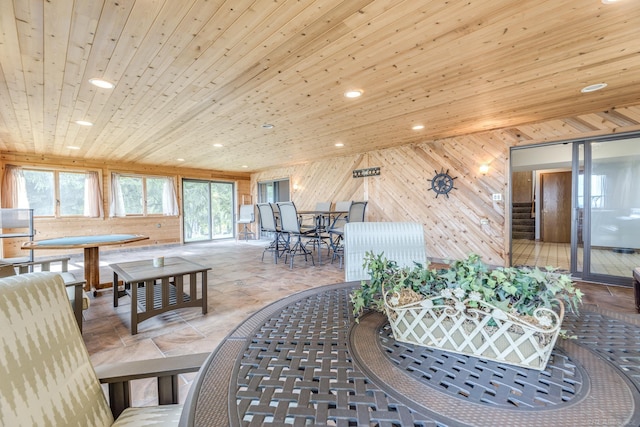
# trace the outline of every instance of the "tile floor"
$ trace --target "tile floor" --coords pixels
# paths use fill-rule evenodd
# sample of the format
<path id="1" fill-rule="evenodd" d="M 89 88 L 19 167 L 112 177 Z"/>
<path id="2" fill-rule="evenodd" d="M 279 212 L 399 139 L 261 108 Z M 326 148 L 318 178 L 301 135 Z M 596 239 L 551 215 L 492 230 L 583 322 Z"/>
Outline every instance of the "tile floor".
<path id="1" fill-rule="evenodd" d="M 181 256 L 211 267 L 208 277 L 208 314 L 203 316 L 199 308 L 182 309 L 162 314 L 139 324 L 137 336 L 130 333 L 130 315 L 131 299 L 127 296 L 120 298 L 118 307 L 114 308 L 111 289 L 100 290 L 96 297 L 91 296 L 91 307 L 84 312 L 83 337 L 95 366 L 115 362 L 212 351 L 234 327 L 251 314 L 268 304 L 293 293 L 314 287 L 344 281 L 344 273 L 337 265 L 326 261 L 326 251 L 323 255 L 323 265 L 314 265 L 297 256 L 293 268 L 280 261 L 276 266 L 269 254 L 265 254 L 264 263 L 261 258 L 266 241 L 229 241 L 170 246 L 152 249 L 105 251 L 101 254 L 101 283 L 112 281 L 112 272 L 107 264 L 118 262 L 152 258 L 156 256 Z M 152 404 L 154 399 L 139 396 L 154 395 L 152 382 L 141 381 L 135 387 L 142 390 L 135 392 L 134 404 Z M 81 268 L 83 259 L 81 255 L 72 257 L 72 267 Z M 194 375 L 184 376 L 185 390 Z M 186 397 L 186 392 L 181 392 L 181 398 Z"/>
<path id="2" fill-rule="evenodd" d="M 114 307 L 111 289 L 101 290 L 96 297 L 91 296 L 91 307 L 85 311 L 83 337 L 95 366 L 115 362 L 212 351 L 238 323 L 262 307 L 287 295 L 310 288 L 344 281 L 344 272 L 338 267 L 338 263 L 331 264 L 323 254 L 324 264 L 314 266 L 297 257 L 292 270 L 283 261 L 275 265 L 268 254 L 260 261 L 266 241 L 229 241 L 224 241 L 139 249 L 126 249 L 101 252 L 101 282 L 106 283 L 113 279 L 108 263 L 148 259 L 158 256 L 181 256 L 212 267 L 208 279 L 208 313 L 203 316 L 199 308 L 188 308 L 162 314 L 139 324 L 139 333 L 133 337 L 130 333 L 129 311 L 131 306 L 129 296 L 121 297 L 118 308 Z M 598 305 L 625 312 L 634 313 L 633 292 L 630 288 L 584 283 L 579 286 L 585 293 L 584 303 Z M 134 405 L 154 404 L 153 382 L 141 381 L 134 385 Z M 181 398 L 186 397 L 186 392 L 195 374 L 183 376 Z M 82 268 L 82 255 L 73 255 L 71 267 Z"/>

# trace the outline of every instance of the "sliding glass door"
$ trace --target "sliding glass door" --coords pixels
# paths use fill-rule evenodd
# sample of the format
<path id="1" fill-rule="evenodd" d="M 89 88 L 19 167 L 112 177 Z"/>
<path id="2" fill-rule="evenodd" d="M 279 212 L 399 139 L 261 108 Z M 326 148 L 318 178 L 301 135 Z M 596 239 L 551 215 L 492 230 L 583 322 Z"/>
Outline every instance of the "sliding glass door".
<path id="1" fill-rule="evenodd" d="M 632 269 L 640 264 L 640 184 L 640 136 L 619 136 L 511 149 L 511 209 L 511 253 L 513 265 L 552 266 L 569 271 L 577 278 L 608 283 L 629 284 Z"/>
<path id="2" fill-rule="evenodd" d="M 583 203 L 588 227 L 587 239 L 590 243 L 590 257 L 585 257 L 584 268 L 586 277 L 596 279 L 609 276 L 630 277 L 633 268 L 640 264 L 640 137 L 603 141 L 592 141 L 587 144 L 587 155 L 585 164 L 584 193 Z"/>
<path id="3" fill-rule="evenodd" d="M 233 205 L 234 183 L 184 179 L 183 184 L 183 234 L 185 243 L 190 242 L 229 238 L 234 237 Z"/>
<path id="4" fill-rule="evenodd" d="M 572 195 L 572 144 L 556 144 L 512 149 L 511 156 L 511 226 L 512 264 L 543 267 L 553 266 L 568 272 L 571 265 Z"/>

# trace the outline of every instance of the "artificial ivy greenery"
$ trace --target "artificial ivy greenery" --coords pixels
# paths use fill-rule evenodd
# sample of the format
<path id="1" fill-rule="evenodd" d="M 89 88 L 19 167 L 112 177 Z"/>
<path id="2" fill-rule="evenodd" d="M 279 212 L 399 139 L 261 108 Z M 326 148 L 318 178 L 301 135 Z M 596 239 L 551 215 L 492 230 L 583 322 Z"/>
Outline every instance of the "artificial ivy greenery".
<path id="1" fill-rule="evenodd" d="M 417 263 L 412 267 L 400 268 L 395 261 L 387 259 L 383 253 L 377 254 L 367 252 L 364 259 L 364 268 L 369 271 L 370 281 L 362 281 L 361 286 L 350 294 L 355 316 L 359 316 L 365 308 L 384 311 L 383 285 L 388 293 L 396 292 L 403 288 L 408 288 L 426 297 L 438 297 L 444 289 L 462 288 L 466 294 L 473 293 L 478 298 L 499 308 L 506 312 L 522 315 L 532 315 L 535 309 L 541 307 L 552 309 L 558 305 L 556 299 L 562 300 L 567 310 L 577 314 L 582 298 L 582 292 L 574 286 L 569 275 L 557 273 L 550 266 L 543 270 L 536 267 L 502 267 L 491 269 L 483 263 L 478 255 L 472 254 L 466 259 L 450 262 L 449 268 L 437 269 Z M 470 307 L 477 306 L 477 301 L 467 301 Z"/>

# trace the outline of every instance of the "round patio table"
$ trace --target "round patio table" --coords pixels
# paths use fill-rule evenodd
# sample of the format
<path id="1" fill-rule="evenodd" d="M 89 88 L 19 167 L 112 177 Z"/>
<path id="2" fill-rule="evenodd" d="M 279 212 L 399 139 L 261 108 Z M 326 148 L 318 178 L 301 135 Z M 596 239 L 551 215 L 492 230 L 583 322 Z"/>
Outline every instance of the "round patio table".
<path id="1" fill-rule="evenodd" d="M 355 322 L 349 293 L 359 282 L 350 282 L 313 288 L 276 301 L 250 316 L 221 342 L 204 364 L 190 390 L 179 425 L 200 427 L 277 425 L 392 426 L 525 426 L 542 425 L 565 426 L 587 425 L 640 426 L 640 368 L 637 362 L 640 358 L 640 318 L 589 306 L 582 307 L 580 316 L 566 315 L 562 326 L 578 339 L 559 340 L 544 372 L 395 341 L 386 316 L 372 311 Z"/>

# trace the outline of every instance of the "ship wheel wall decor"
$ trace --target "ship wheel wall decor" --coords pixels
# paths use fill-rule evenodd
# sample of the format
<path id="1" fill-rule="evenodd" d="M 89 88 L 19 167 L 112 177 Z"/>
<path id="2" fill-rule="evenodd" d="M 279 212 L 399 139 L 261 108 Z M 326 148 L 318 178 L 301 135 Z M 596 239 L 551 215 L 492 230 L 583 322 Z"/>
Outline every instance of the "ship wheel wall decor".
<path id="1" fill-rule="evenodd" d="M 448 193 L 452 190 L 456 188 L 454 185 L 454 181 L 458 177 L 451 177 L 448 169 L 446 172 L 442 168 L 440 172 L 434 171 L 436 174 L 431 180 L 431 187 L 427 190 L 433 190 L 436 194 L 436 199 L 441 193 L 449 197 Z"/>

